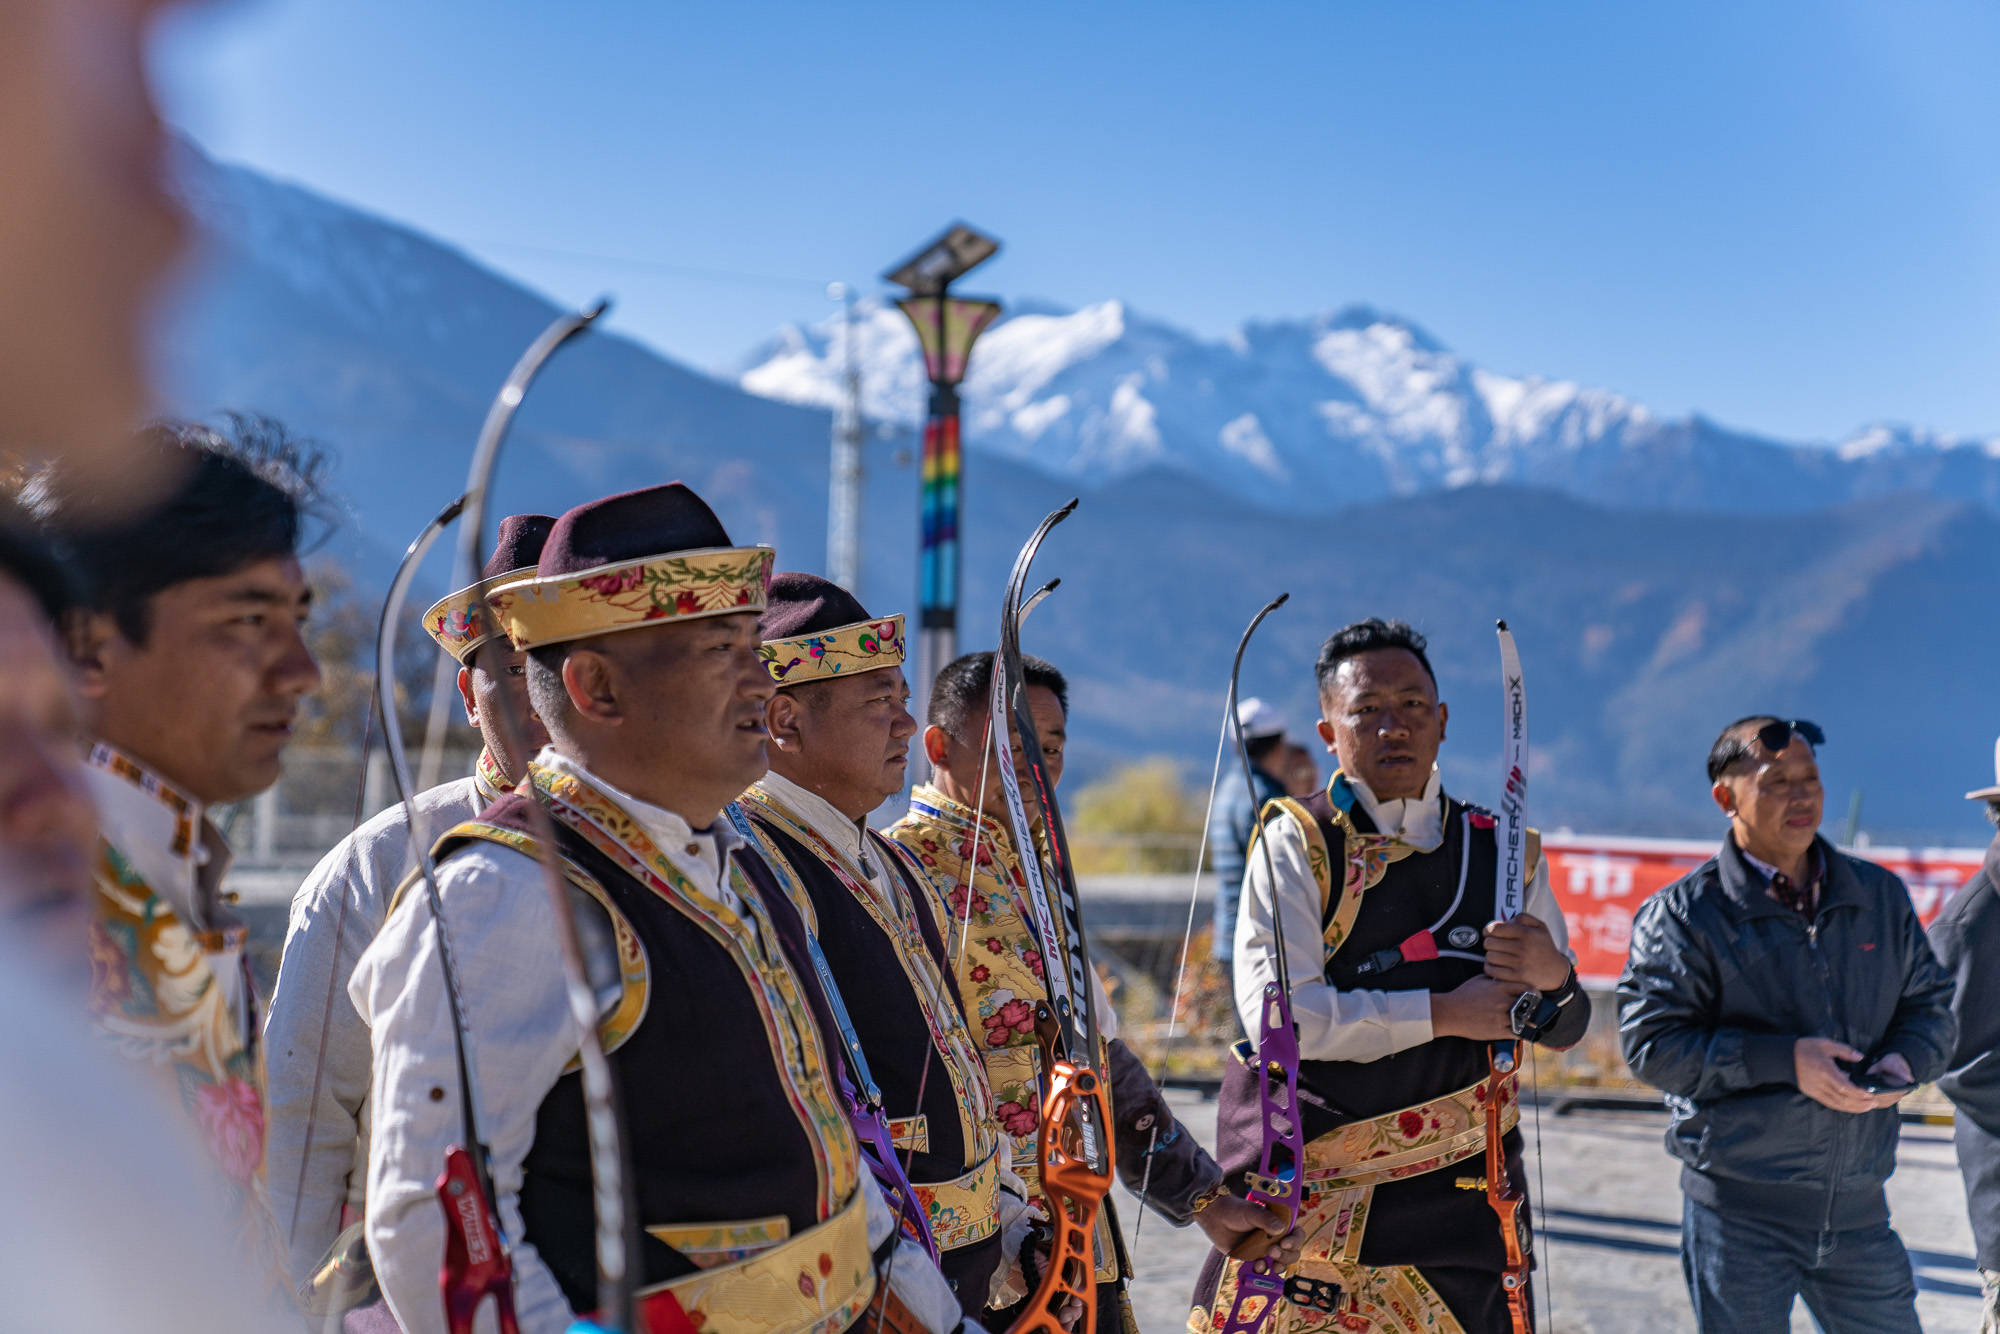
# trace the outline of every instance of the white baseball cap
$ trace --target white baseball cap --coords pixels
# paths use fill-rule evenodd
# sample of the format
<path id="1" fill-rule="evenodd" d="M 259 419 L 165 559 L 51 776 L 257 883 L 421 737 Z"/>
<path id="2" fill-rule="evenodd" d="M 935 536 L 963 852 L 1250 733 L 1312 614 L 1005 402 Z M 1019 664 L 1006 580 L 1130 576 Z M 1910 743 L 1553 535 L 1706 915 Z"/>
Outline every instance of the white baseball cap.
<path id="1" fill-rule="evenodd" d="M 1237 720 L 1246 740 L 1282 735 L 1288 731 L 1286 720 L 1276 708 L 1258 698 L 1253 697 L 1238 701 L 1236 712 Z"/>

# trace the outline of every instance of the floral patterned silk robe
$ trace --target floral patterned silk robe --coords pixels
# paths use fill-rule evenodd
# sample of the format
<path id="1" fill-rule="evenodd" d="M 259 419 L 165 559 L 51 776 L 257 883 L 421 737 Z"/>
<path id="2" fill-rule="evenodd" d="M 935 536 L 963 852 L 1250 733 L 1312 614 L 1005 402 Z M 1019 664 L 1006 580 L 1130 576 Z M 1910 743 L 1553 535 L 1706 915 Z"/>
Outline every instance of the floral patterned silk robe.
<path id="1" fill-rule="evenodd" d="M 90 1006 L 94 1023 L 118 1051 L 159 1081 L 166 1106 L 179 1107 L 208 1155 L 225 1205 L 239 1218 L 247 1254 L 283 1288 L 276 1231 L 263 1196 L 264 1116 L 254 997 L 244 950 L 248 930 L 224 905 L 219 885 L 229 860 L 228 848 L 198 802 L 125 753 L 100 742 L 89 753 L 87 774 L 99 812 L 102 835 L 95 875 L 89 945 L 91 964 Z"/>
<path id="2" fill-rule="evenodd" d="M 1037 1136 L 1040 1103 L 1038 1057 L 1033 1020 L 1034 1005 L 1048 996 L 1044 961 L 1028 916 L 1026 881 L 1009 832 L 998 822 L 944 796 L 934 787 L 922 784 L 913 792 L 910 813 L 887 833 L 920 861 L 940 897 L 947 953 L 952 956 L 968 1020 L 980 1042 L 1000 1126 L 1012 1140 L 1013 1170 L 1039 1195 Z M 1094 995 L 1102 1027 L 1110 1017 L 1109 1007 Z M 968 890 L 966 867 L 976 854 L 977 867 Z M 1104 1027 L 1105 1040 L 1115 1036 L 1115 1026 Z"/>

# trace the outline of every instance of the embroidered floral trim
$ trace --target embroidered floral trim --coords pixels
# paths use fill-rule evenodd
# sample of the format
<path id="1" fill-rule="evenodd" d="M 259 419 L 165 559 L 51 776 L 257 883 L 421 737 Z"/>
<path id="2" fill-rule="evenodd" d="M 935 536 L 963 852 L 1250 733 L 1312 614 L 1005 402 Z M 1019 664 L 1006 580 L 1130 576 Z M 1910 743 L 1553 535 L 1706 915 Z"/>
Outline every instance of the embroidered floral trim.
<path id="1" fill-rule="evenodd" d="M 766 547 L 712 549 L 610 564 L 573 575 L 523 578 L 502 583 L 486 598 L 516 648 L 526 649 L 664 621 L 696 619 L 742 611 L 759 612 L 765 608 L 775 553 Z"/>
<path id="2" fill-rule="evenodd" d="M 600 1044 L 607 1055 L 621 1047 L 643 1021 L 649 1008 L 651 992 L 649 962 L 633 927 L 602 886 L 576 864 L 559 854 L 565 881 L 594 900 L 605 913 L 612 926 L 620 973 L 620 995 L 617 1004 L 597 1022 Z M 466 840 L 482 840 L 501 845 L 539 862 L 543 847 L 528 833 L 482 822 L 476 818 L 453 827 L 438 839 L 437 849 Z M 413 870 L 397 889 L 389 912 L 419 883 L 419 873 Z M 565 1066 L 564 1074 L 581 1068 L 580 1055 L 574 1055 Z"/>
<path id="3" fill-rule="evenodd" d="M 574 831 L 653 893 L 698 925 L 727 952 L 742 974 L 769 1037 L 769 1053 L 801 1126 L 819 1147 L 820 1217 L 827 1218 L 859 1185 L 860 1160 L 857 1142 L 833 1089 L 832 1074 L 820 1045 L 821 1033 L 788 959 L 778 945 L 778 931 L 759 895 L 732 858 L 732 887 L 753 923 L 746 931 L 743 918 L 688 879 L 656 846 L 632 818 L 600 792 L 572 774 L 531 763 L 530 778 L 551 815 Z"/>
<path id="4" fill-rule="evenodd" d="M 119 777 L 166 806 L 175 816 L 175 829 L 170 848 L 176 857 L 189 856 L 193 846 L 198 805 L 192 798 L 124 753 L 102 742 L 92 744 L 86 759 L 87 765 Z"/>
<path id="5" fill-rule="evenodd" d="M 1307 1238 L 1291 1276 L 1319 1284 L 1335 1301 L 1330 1309 L 1281 1302 L 1264 1325 L 1268 1334 L 1305 1334 L 1339 1330 L 1343 1334 L 1460 1334 L 1462 1327 L 1414 1267 L 1364 1267 L 1358 1260 L 1376 1185 L 1436 1171 L 1482 1155 L 1485 1145 L 1483 1102 L 1487 1084 L 1483 1081 L 1434 1100 L 1334 1129 L 1307 1144 L 1296 1225 Z M 1211 1302 L 1196 1305 L 1188 1326 L 1191 1334 L 1214 1334 L 1234 1303 L 1241 1262 L 1227 1259 Z M 1517 1081 L 1512 1075 L 1501 1086 L 1503 1134 L 1518 1124 Z M 1250 1298 L 1239 1316 L 1256 1314 Z"/>
<path id="6" fill-rule="evenodd" d="M 995 1141 L 991 1121 L 973 1109 L 992 1106 L 984 1066 L 965 1023 L 926 944 L 915 913 L 930 910 L 893 891 L 889 903 L 844 855 L 801 817 L 762 787 L 752 787 L 738 800 L 756 821 L 766 822 L 814 852 L 896 946 L 902 966 L 953 1089 L 958 1107 L 962 1140 L 968 1155 L 987 1154 Z M 922 893 L 926 883 L 902 846 L 870 834 L 882 855 L 900 858 L 910 884 Z M 766 859 L 784 866 L 784 856 L 771 846 Z M 905 882 L 893 869 L 885 868 L 891 887 Z"/>
<path id="7" fill-rule="evenodd" d="M 993 1097 L 995 1118 L 1008 1137 L 1014 1168 L 1034 1198 L 1041 1198 L 1037 1137 L 1040 1125 L 1040 1052 L 1033 1033 L 1033 1004 L 1048 997 L 1042 951 L 1025 903 L 1026 885 L 1010 833 L 989 817 L 951 799 L 927 784 L 913 791 L 909 814 L 887 834 L 913 856 L 929 881 L 945 925 L 945 943 L 955 965 L 968 1020 L 974 1022 Z M 1109 1282 L 1119 1277 L 1105 1212 L 1100 1213 L 1095 1245 L 1099 1280 Z M 969 896 L 964 891 L 976 828 L 978 845 Z"/>
<path id="8" fill-rule="evenodd" d="M 482 749 L 473 769 L 477 794 L 486 805 L 497 800 L 499 796 L 512 790 L 514 785 L 501 768 L 499 762 L 488 749 Z"/>
<path id="9" fill-rule="evenodd" d="M 485 579 L 473 585 L 450 594 L 431 606 L 423 615 L 424 628 L 436 642 L 462 664 L 468 664 L 473 653 L 485 643 L 500 636 L 502 632 L 487 616 L 483 605 L 487 595 L 504 583 L 534 576 L 534 566 L 528 566 Z"/>
<path id="10" fill-rule="evenodd" d="M 898 614 L 883 620 L 859 622 L 812 634 L 766 641 L 758 650 L 773 680 L 782 687 L 901 665 L 905 660 L 904 615 Z"/>

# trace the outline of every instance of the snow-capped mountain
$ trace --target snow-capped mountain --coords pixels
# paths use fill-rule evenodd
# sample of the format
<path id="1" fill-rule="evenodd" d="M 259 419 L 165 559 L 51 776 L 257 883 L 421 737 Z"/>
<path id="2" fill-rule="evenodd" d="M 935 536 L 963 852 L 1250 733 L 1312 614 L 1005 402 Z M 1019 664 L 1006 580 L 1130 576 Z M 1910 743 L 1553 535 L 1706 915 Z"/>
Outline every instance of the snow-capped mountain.
<path id="1" fill-rule="evenodd" d="M 1188 473 L 1258 504 L 1309 514 L 1356 502 L 1482 483 L 1541 485 L 1611 504 L 1666 504 L 1703 509 L 1807 508 L 1892 489 L 1921 489 L 2000 502 L 2000 439 L 1967 441 L 1907 428 L 1872 426 L 1834 448 L 1784 443 L 1730 431 L 1698 416 L 1670 421 L 1615 393 L 1566 381 L 1503 375 L 1474 366 L 1409 321 L 1361 305 L 1309 319 L 1252 322 L 1222 342 L 1204 340 L 1113 299 L 1072 311 L 1026 302 L 981 338 L 963 388 L 968 446 L 1095 485 L 1154 467 Z M 810 328 L 790 326 L 745 358 L 737 381 L 753 393 L 788 402 L 831 408 L 842 392 L 846 323 L 837 317 Z M 863 376 L 865 413 L 906 426 L 920 420 L 926 393 L 915 336 L 894 306 L 868 300 L 857 306 L 853 349 Z"/>
<path id="2" fill-rule="evenodd" d="M 2000 551 L 1993 450 L 1883 427 L 1836 449 L 1796 449 L 1694 421 L 1664 423 L 1610 394 L 1488 375 L 1407 324 L 1370 312 L 1249 326 L 1227 343 L 1204 342 L 1110 302 L 1078 312 L 1026 306 L 985 338 L 973 360 L 973 446 L 964 517 L 963 647 L 991 645 L 1003 582 L 1019 542 L 1053 506 L 1081 494 L 1079 512 L 1052 535 L 1035 572 L 1064 584 L 1028 628 L 1025 647 L 1058 663 L 1072 681 L 1071 784 L 1144 754 L 1176 755 L 1206 783 L 1233 645 L 1251 611 L 1282 588 L 1294 596 L 1260 633 L 1243 685 L 1303 720 L 1316 708 L 1310 663 L 1328 630 L 1360 615 L 1404 616 L 1423 629 L 1453 714 L 1446 777 L 1467 798 L 1491 801 L 1500 748 L 1492 619 L 1504 614 L 1519 634 L 1534 697 L 1536 822 L 1655 835 L 1714 831 L 1701 764 L 1717 722 L 1758 708 L 1813 718 L 1827 728 L 1826 782 L 1836 801 L 1865 784 L 1868 828 L 1879 838 L 1955 842 L 1980 835 L 1976 810 L 1958 795 L 1983 780 L 2000 714 L 1988 684 L 2000 639 L 1983 613 Z M 155 340 L 162 387 L 172 411 L 267 411 L 334 451 L 333 489 L 349 508 L 330 547 L 362 588 L 380 588 L 408 539 L 458 490 L 486 405 L 522 348 L 556 312 L 540 295 L 408 226 L 189 151 L 183 186 L 209 252 Z M 736 540 L 774 543 L 782 569 L 823 569 L 829 417 L 821 407 L 772 402 L 605 330 L 580 339 L 553 360 L 524 406 L 495 483 L 499 510 L 554 511 L 607 492 L 681 477 L 712 502 Z M 918 479 L 879 445 L 868 452 L 861 597 L 878 613 L 913 609 Z M 872 310 L 857 337 L 877 418 L 915 421 L 925 394 L 900 314 Z M 754 387 L 813 405 L 833 400 L 826 330 L 792 330 L 755 363 Z M 1913 697 L 1941 724 L 1915 728 L 1879 701 Z"/>

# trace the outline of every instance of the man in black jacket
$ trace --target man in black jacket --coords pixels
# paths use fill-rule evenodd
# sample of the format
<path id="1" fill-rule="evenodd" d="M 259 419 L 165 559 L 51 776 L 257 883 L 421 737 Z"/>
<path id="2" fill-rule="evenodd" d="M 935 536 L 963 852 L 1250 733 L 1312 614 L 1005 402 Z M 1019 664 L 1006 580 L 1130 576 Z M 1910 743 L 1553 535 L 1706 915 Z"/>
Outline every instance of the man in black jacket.
<path id="1" fill-rule="evenodd" d="M 1983 1334 L 2000 1334 L 2000 839 L 1998 835 L 1988 849 L 1981 869 L 1955 894 L 1932 925 L 1929 938 L 1942 964 L 1956 979 L 1953 1012 L 1958 1022 L 1958 1041 L 1939 1085 L 1956 1106 L 1955 1141 L 1984 1288 Z M 1996 785 L 1966 794 L 1985 803 L 1989 820 L 2000 827 L 2000 781 Z M 1996 747 L 1996 771 L 2000 771 L 2000 747 Z"/>
<path id="2" fill-rule="evenodd" d="M 1698 1325 L 1705 1334 L 1788 1330 L 1793 1297 L 1800 1296 L 1826 1332 L 1918 1331 L 1912 1266 L 1889 1222 L 1884 1183 L 1894 1168 L 1899 1122 L 1893 1106 L 1913 1085 L 1939 1076 L 1953 1047 L 1952 982 L 1932 953 L 1902 882 L 1877 865 L 1841 854 L 1817 834 L 1824 799 L 1813 748 L 1824 739 L 1815 725 L 1756 716 L 1729 725 L 1708 757 L 1713 797 L 1732 825 L 1718 856 L 1644 903 L 1634 922 L 1629 961 L 1619 987 L 1621 1046 L 1632 1071 L 1668 1094 L 1667 1147 L 1683 1164 L 1683 1266 Z"/>

